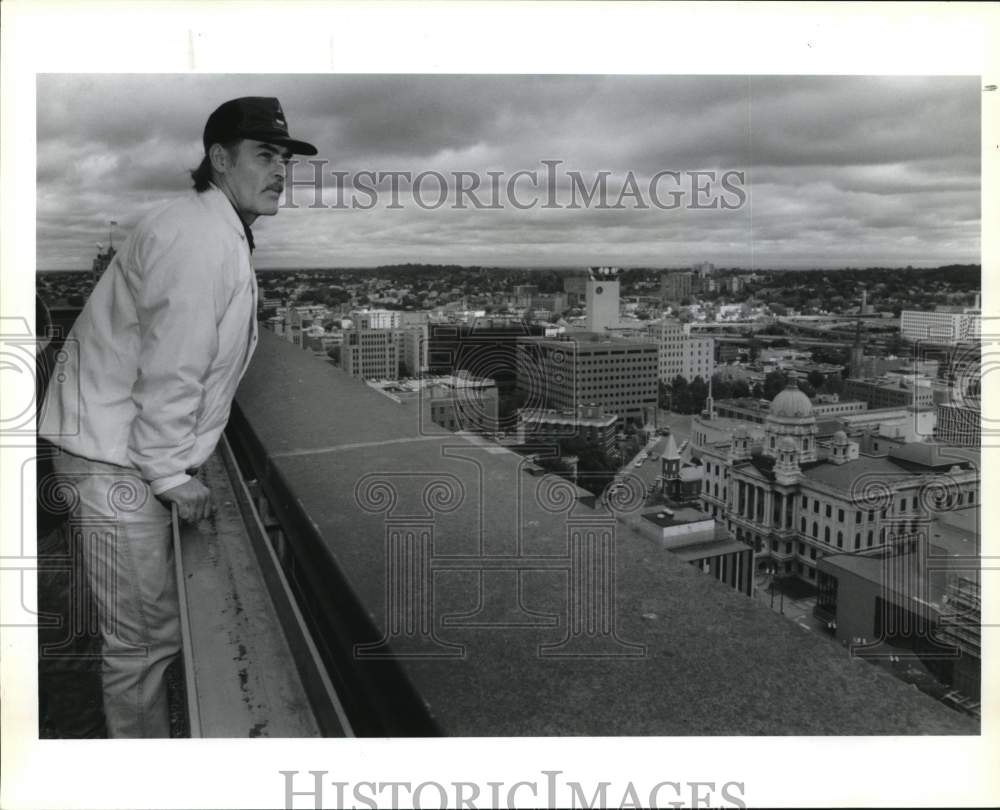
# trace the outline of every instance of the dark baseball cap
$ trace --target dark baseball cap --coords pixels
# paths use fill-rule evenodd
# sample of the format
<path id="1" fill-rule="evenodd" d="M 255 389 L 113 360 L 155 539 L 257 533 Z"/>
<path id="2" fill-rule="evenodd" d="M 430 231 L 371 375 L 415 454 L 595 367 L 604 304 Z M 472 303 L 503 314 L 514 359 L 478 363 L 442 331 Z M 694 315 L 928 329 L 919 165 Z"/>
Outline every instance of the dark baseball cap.
<path id="1" fill-rule="evenodd" d="M 228 101 L 219 106 L 209 117 L 204 130 L 203 141 L 206 152 L 213 143 L 221 143 L 240 138 L 255 140 L 287 147 L 293 154 L 316 155 L 318 150 L 311 144 L 293 139 L 289 135 L 286 121 L 278 99 L 270 97 L 243 97 Z"/>

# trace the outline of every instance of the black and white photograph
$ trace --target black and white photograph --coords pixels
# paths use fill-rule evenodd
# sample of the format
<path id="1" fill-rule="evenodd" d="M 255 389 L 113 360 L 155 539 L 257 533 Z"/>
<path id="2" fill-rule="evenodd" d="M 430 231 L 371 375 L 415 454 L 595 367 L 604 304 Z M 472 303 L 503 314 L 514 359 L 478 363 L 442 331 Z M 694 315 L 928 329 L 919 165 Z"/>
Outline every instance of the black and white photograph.
<path id="1" fill-rule="evenodd" d="M 983 395 L 996 331 L 988 275 L 989 153 L 999 91 L 984 69 L 755 70 L 756 63 L 635 68 L 533 69 L 510 41 L 507 69 L 403 66 L 281 70 L 279 62 L 182 68 L 68 65 L 19 71 L 16 130 L 35 158 L 5 154 L 4 211 L 13 210 L 15 182 L 34 190 L 34 209 L 5 217 L 4 283 L 18 295 L 3 311 L 4 634 L 21 676 L 5 671 L 5 768 L 10 806 L 249 806 L 312 807 L 651 807 L 982 802 L 989 799 L 990 618 L 989 465 L 997 440 Z M 129 780 L 74 796 L 29 789 L 49 751 L 88 763 L 92 779 L 123 751 L 136 766 Z M 147 751 L 164 757 L 164 797 L 142 786 Z M 917 773 L 936 765 L 966 782 L 916 788 Z M 251 796 L 208 774 L 215 753 Z M 191 34 L 191 60 L 225 38 Z M 329 4 L 346 24 L 379 11 Z M 639 4 L 615 18 L 635 25 L 658 4 Z M 419 52 L 446 38 L 427 25 Z M 601 47 L 590 15 L 584 47 Z M 895 43 L 912 67 L 914 43 Z"/>

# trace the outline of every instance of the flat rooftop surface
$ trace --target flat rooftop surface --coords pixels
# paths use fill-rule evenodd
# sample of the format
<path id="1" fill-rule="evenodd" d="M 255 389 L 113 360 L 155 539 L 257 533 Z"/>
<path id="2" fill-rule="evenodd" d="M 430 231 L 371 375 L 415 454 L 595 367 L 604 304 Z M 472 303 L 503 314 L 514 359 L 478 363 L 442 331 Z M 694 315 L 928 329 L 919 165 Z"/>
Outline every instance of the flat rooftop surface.
<path id="1" fill-rule="evenodd" d="M 463 736 L 578 735 L 686 735 L 977 734 L 979 726 L 820 637 L 805 633 L 765 606 L 737 593 L 630 530 L 610 514 L 589 508 L 581 490 L 554 475 L 526 475 L 524 458 L 484 440 L 441 431 L 421 433 L 413 407 L 390 400 L 266 331 L 238 395 L 238 409 L 269 456 L 271 471 L 287 485 L 343 575 L 349 590 L 389 641 L 389 648 L 442 734 Z M 399 612 L 401 603 L 425 605 L 427 611 Z M 429 634 L 413 632 L 421 620 L 428 622 Z"/>

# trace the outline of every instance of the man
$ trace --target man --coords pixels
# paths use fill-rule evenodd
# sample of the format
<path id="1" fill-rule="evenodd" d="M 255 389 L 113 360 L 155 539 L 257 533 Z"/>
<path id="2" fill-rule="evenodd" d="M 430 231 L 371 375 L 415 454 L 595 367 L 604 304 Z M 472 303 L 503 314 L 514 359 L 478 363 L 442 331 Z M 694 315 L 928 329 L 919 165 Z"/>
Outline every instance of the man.
<path id="1" fill-rule="evenodd" d="M 275 215 L 283 188 L 286 164 L 292 154 L 316 155 L 314 146 L 291 138 L 278 99 L 251 97 L 227 101 L 210 115 L 203 134 L 204 160 L 192 174 L 196 190 L 143 218 L 103 274 L 67 339 L 76 343 L 62 374 L 51 381 L 39 423 L 39 435 L 62 449 L 53 465 L 71 500 L 70 530 L 84 543 L 84 570 L 101 616 L 103 693 L 108 737 L 169 737 L 164 671 L 179 651 L 179 619 L 170 530 L 171 503 L 182 518 L 194 522 L 211 514 L 210 492 L 195 474 L 213 451 L 228 419 L 232 399 L 256 344 L 256 281 L 250 257 L 254 246 L 250 227 L 259 215 Z"/>

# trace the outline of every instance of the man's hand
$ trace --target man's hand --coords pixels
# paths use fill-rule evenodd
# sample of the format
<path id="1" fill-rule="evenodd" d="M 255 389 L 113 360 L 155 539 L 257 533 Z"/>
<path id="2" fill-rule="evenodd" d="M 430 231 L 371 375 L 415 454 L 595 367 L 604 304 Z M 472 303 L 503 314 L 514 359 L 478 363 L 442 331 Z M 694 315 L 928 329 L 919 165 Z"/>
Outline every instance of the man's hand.
<path id="1" fill-rule="evenodd" d="M 192 478 L 185 483 L 161 493 L 158 498 L 167 503 L 173 503 L 177 505 L 180 518 L 187 521 L 195 522 L 210 515 L 213 509 L 210 490 L 196 478 Z"/>

